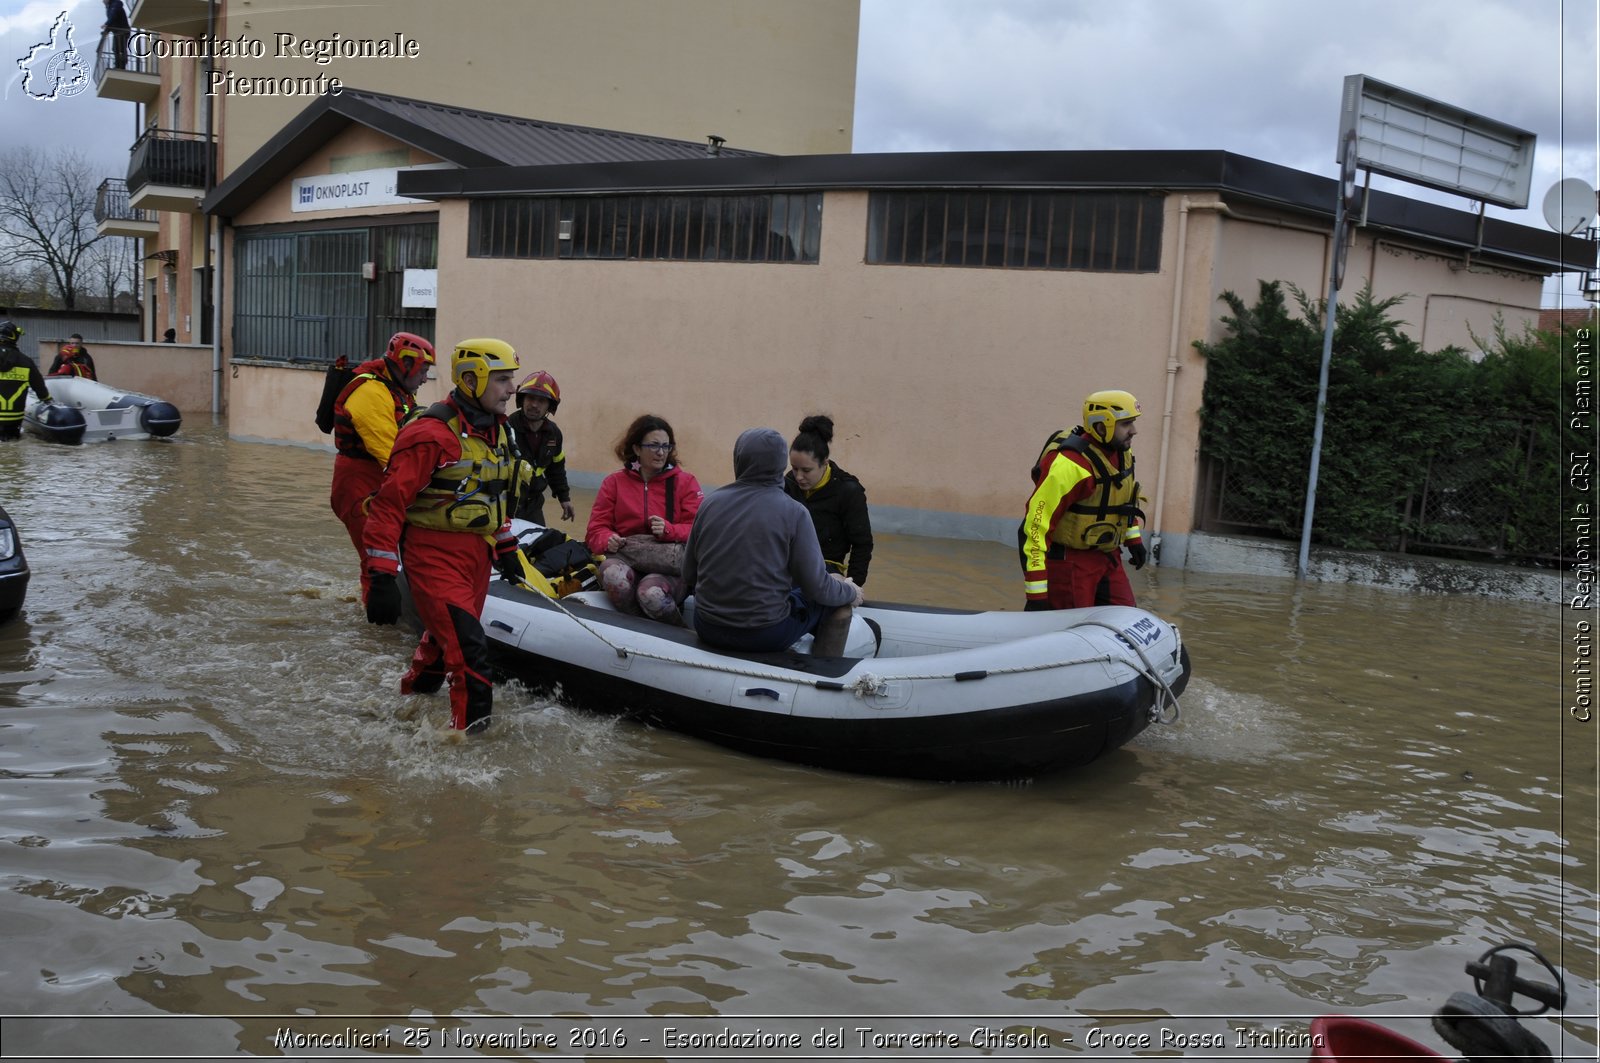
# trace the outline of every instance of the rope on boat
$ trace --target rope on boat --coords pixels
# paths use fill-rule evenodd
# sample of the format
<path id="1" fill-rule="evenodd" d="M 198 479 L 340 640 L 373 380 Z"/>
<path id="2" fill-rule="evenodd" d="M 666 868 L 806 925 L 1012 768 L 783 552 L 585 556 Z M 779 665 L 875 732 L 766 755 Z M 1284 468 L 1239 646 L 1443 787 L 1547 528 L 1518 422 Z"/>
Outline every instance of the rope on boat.
<path id="1" fill-rule="evenodd" d="M 1121 656 L 1105 654 L 1067 660 L 986 669 L 981 674 L 961 673 L 880 676 L 872 673 L 864 673 L 848 686 L 836 681 L 761 670 L 618 646 L 597 629 L 563 605 L 559 599 L 546 598 L 552 605 L 602 642 L 621 659 L 632 656 L 750 678 L 807 685 L 821 689 L 849 690 L 857 699 L 887 696 L 889 683 L 934 680 L 957 680 L 997 675 L 1018 674 L 1097 663 L 1127 664 Z M 1171 724 L 1178 720 L 1180 713 L 1177 697 L 1140 647 L 1115 626 L 1103 621 L 1086 621 L 1082 626 L 1099 626 L 1111 631 L 1137 654 L 1143 666 L 1142 674 L 1151 681 L 1161 696 L 1150 708 L 1151 722 Z"/>
<path id="2" fill-rule="evenodd" d="M 1152 705 L 1150 711 L 1150 722 L 1165 724 L 1175 724 L 1181 715 L 1177 696 L 1148 659 L 1142 647 L 1127 637 L 1121 629 L 1103 621 L 1091 620 L 1079 626 L 1099 626 L 1111 631 L 1125 644 L 1132 648 L 1139 657 L 1145 668 L 1144 674 L 1152 681 L 1160 695 Z M 1171 710 L 1170 718 L 1166 713 Z"/>

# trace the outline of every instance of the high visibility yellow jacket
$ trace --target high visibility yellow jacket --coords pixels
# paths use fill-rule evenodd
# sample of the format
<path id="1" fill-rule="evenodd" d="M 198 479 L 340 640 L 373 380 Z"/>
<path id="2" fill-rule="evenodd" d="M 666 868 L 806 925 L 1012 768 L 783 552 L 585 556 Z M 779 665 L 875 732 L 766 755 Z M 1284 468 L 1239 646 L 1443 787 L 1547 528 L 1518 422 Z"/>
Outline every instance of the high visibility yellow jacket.
<path id="1" fill-rule="evenodd" d="M 1022 553 L 1026 595 L 1032 599 L 1043 600 L 1047 597 L 1046 558 L 1060 558 L 1065 550 L 1095 550 L 1113 554 L 1126 542 L 1139 539 L 1143 496 L 1135 477 L 1134 461 L 1130 452 L 1107 450 L 1081 433 L 1071 434 L 1041 459 L 1037 485 L 1028 502 L 1022 528 Z"/>

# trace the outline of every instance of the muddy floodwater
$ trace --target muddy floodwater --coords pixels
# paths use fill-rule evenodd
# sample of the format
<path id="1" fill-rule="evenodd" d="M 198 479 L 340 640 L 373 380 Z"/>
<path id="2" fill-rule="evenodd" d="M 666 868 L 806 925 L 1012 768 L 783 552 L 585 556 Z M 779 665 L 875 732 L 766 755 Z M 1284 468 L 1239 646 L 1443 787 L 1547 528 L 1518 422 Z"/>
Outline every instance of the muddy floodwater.
<path id="1" fill-rule="evenodd" d="M 1078 774 L 1004 784 L 943 784 L 845 775 L 768 761 L 566 705 L 513 684 L 496 689 L 498 727 L 482 740 L 453 741 L 443 694 L 409 703 L 396 692 L 411 636 L 366 625 L 357 599 L 355 554 L 327 506 L 329 453 L 230 441 L 221 426 L 188 424 L 171 440 L 60 448 L 31 438 L 0 446 L 0 501 L 20 526 L 34 575 L 24 614 L 0 627 L 0 991 L 5 1055 L 201 1057 L 431 1055 L 555 1058 L 1092 1058 L 1138 1054 L 1305 1059 L 1309 1020 L 1332 1011 L 1370 1018 L 1447 1053 L 1426 1017 L 1452 993 L 1473 988 L 1463 965 L 1505 940 L 1535 944 L 1567 978 L 1569 1010 L 1526 1022 L 1561 1057 L 1594 1057 L 1597 948 L 1595 725 L 1575 722 L 1561 701 L 1565 650 L 1558 606 L 1147 569 L 1134 578 L 1141 604 L 1179 624 L 1195 665 L 1179 718 Z M 1002 545 L 882 535 L 872 567 L 869 598 L 989 608 L 1021 606 L 1014 551 Z"/>

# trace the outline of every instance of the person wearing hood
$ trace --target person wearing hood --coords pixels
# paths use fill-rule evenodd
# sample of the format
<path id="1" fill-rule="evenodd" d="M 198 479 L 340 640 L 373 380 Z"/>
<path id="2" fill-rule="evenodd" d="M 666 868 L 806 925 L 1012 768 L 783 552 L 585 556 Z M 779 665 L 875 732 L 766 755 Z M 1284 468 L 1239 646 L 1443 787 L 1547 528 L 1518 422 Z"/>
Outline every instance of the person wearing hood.
<path id="1" fill-rule="evenodd" d="M 769 652 L 785 649 L 807 633 L 815 633 L 814 656 L 837 656 L 843 652 L 854 605 L 862 603 L 861 589 L 843 575 L 827 571 L 812 519 L 805 506 L 784 493 L 783 479 L 789 448 L 782 435 L 772 428 L 751 428 L 740 434 L 732 453 L 736 481 L 711 493 L 702 506 L 687 541 L 683 569 L 684 588 L 695 595 L 694 627 L 701 638 L 711 645 L 742 651 Z"/>
<path id="2" fill-rule="evenodd" d="M 523 580 L 521 552 L 509 526 L 518 465 L 503 411 L 514 390 L 518 362 L 512 346 L 498 339 L 471 339 L 456 345 L 452 360 L 453 392 L 398 430 L 380 486 L 371 500 L 364 537 L 368 575 L 367 617 L 370 624 L 396 624 L 402 611 L 396 576 L 402 560 L 416 610 L 425 629 L 400 686 L 401 694 L 431 693 L 450 683 L 451 727 L 472 734 L 487 729 L 492 715 L 492 684 L 487 639 L 479 619 L 487 593 L 491 562 L 509 582 Z"/>
<path id="3" fill-rule="evenodd" d="M 821 414 L 805 417 L 790 445 L 789 470 L 784 479 L 784 489 L 788 496 L 804 503 L 812 518 L 828 570 L 846 574 L 858 586 L 864 587 L 874 545 L 865 490 L 859 479 L 830 460 L 830 445 L 835 431 L 831 418 Z"/>

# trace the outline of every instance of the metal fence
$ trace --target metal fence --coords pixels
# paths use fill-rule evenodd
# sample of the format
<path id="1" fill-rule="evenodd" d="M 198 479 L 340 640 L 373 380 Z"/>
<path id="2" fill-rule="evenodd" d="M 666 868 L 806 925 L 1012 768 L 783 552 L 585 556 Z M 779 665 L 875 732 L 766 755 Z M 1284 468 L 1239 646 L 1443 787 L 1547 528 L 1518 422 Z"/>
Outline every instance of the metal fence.
<path id="1" fill-rule="evenodd" d="M 1544 482 L 1535 434 L 1521 426 L 1507 426 L 1503 434 L 1487 433 L 1485 439 L 1498 439 L 1499 466 L 1491 466 L 1483 450 L 1436 455 L 1422 462 L 1420 486 L 1395 502 L 1397 519 L 1393 533 L 1376 537 L 1375 549 L 1410 554 L 1466 558 L 1525 565 L 1546 565 L 1564 562 L 1560 530 L 1548 517 L 1553 508 L 1531 494 L 1526 485 Z M 1280 531 L 1283 514 L 1269 511 L 1239 488 L 1241 477 L 1255 478 L 1260 472 L 1256 463 L 1229 463 L 1220 457 L 1202 458 L 1197 526 L 1200 531 L 1291 539 L 1298 538 L 1299 512 L 1293 515 L 1294 535 Z"/>

